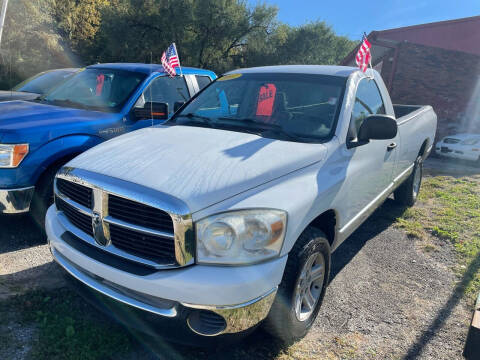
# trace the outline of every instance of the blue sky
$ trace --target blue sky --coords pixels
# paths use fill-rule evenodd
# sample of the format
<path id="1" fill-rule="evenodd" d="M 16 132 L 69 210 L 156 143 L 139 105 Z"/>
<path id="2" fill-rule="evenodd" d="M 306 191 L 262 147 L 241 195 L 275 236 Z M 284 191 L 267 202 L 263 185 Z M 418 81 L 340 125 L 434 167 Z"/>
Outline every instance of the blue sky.
<path id="1" fill-rule="evenodd" d="M 480 15 L 480 0 L 369 0 L 365 1 L 339 0 L 334 1 L 316 0 L 265 0 L 267 4 L 276 5 L 279 9 L 279 20 L 294 25 L 299 25 L 309 21 L 322 20 L 331 25 L 338 34 L 347 36 L 353 39 L 359 39 L 364 31 L 368 33 L 372 30 L 380 30 L 423 23 Z M 257 0 L 249 0 L 251 4 L 256 4 Z"/>

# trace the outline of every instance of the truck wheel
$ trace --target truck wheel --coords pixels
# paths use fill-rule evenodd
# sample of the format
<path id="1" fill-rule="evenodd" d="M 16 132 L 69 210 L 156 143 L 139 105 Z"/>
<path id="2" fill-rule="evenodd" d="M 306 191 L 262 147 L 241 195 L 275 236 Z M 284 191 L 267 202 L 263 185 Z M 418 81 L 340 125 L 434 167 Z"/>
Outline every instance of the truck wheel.
<path id="1" fill-rule="evenodd" d="M 325 293 L 328 282 L 330 269 L 330 248 L 328 240 L 323 232 L 310 226 L 301 235 L 288 256 L 285 271 L 274 302 L 264 323 L 265 330 L 288 345 L 304 337 L 315 321 Z"/>
<path id="2" fill-rule="evenodd" d="M 60 167 L 53 167 L 45 172 L 37 183 L 33 197 L 30 210 L 31 215 L 36 224 L 39 228 L 41 232 L 42 236 L 45 236 L 45 219 L 46 213 L 50 205 L 54 203 L 53 192 L 53 188 L 54 178 L 56 173 Z"/>
<path id="3" fill-rule="evenodd" d="M 423 173 L 423 161 L 421 156 L 418 156 L 415 163 L 412 173 L 407 180 L 394 191 L 394 199 L 398 202 L 404 205 L 409 206 L 413 206 L 417 199 L 420 189 Z"/>

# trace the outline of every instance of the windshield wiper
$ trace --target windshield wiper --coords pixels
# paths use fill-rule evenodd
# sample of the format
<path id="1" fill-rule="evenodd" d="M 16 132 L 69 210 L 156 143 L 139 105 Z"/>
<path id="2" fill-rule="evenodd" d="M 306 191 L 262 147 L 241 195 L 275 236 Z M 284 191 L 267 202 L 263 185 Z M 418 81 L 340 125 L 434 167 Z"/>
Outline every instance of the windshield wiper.
<path id="1" fill-rule="evenodd" d="M 296 141 L 306 141 L 300 137 L 290 133 L 282 128 L 284 127 L 277 124 L 271 123 L 267 123 L 256 121 L 250 118 L 238 118 L 220 117 L 219 120 L 232 120 L 240 122 L 232 126 L 241 127 L 241 123 L 252 124 L 256 126 L 256 133 L 262 134 L 266 132 L 271 131 L 278 134 L 282 134 L 284 136 Z"/>
<path id="2" fill-rule="evenodd" d="M 176 118 L 180 117 L 184 117 L 188 119 L 189 119 L 201 120 L 201 123 L 208 125 L 208 126 L 213 128 L 214 127 L 212 123 L 211 122 L 211 118 L 204 116 L 192 113 L 188 113 L 186 114 L 180 114 L 176 116 Z"/>
<path id="3" fill-rule="evenodd" d="M 60 100 L 61 99 L 49 100 L 51 101 L 44 99 L 46 101 L 55 105 L 58 105 L 63 106 L 61 105 L 72 107 L 76 107 L 84 109 L 87 109 L 88 107 L 86 105 L 76 102 L 66 99 Z"/>

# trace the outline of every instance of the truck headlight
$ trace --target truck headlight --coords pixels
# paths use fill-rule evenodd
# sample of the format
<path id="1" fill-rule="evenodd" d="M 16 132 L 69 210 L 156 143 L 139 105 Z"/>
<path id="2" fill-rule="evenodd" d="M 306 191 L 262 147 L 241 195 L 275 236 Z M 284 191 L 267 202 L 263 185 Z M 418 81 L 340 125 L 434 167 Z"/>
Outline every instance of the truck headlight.
<path id="1" fill-rule="evenodd" d="M 0 168 L 14 168 L 18 166 L 29 152 L 29 144 L 0 144 Z"/>
<path id="2" fill-rule="evenodd" d="M 286 227 L 287 215 L 285 211 L 270 209 L 252 209 L 227 212 L 211 216 L 196 222 L 197 254 L 197 262 L 202 263 L 232 265 L 241 265 L 259 262 L 279 255 L 284 240 Z"/>

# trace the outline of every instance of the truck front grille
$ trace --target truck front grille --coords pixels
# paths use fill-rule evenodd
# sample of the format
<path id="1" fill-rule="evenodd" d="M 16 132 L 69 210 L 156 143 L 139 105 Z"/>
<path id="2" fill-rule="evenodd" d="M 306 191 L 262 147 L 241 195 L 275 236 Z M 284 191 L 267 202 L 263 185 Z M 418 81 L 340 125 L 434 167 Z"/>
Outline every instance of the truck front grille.
<path id="1" fill-rule="evenodd" d="M 174 229 L 172 219 L 168 213 L 162 210 L 140 203 L 113 195 L 110 194 L 108 203 L 109 215 L 117 219 L 128 222 L 132 224 L 142 226 L 151 229 L 162 231 L 173 234 Z"/>
<path id="2" fill-rule="evenodd" d="M 169 213 L 161 209 L 120 196 L 111 193 L 107 190 L 100 189 L 88 182 L 79 184 L 66 178 L 56 177 L 55 202 L 58 211 L 63 212 L 63 219 L 87 235 L 83 240 L 111 254 L 156 267 L 176 267 L 184 265 L 176 254 L 175 233 L 174 223 Z M 98 215 L 101 222 L 100 233 L 94 234 L 92 221 Z M 142 196 L 141 192 L 136 196 Z M 99 235 L 99 239 L 94 238 Z"/>
<path id="3" fill-rule="evenodd" d="M 55 196 L 55 203 L 58 210 L 63 212 L 69 221 L 76 227 L 84 232 L 88 235 L 93 237 L 92 219 L 91 216 L 86 215 L 80 212 L 74 207 L 70 205 L 66 202 L 57 196 Z"/>
<path id="4" fill-rule="evenodd" d="M 60 192 L 65 196 L 79 204 L 87 208 L 92 209 L 92 189 L 82 185 L 61 179 L 57 179 L 57 187 Z"/>
<path id="5" fill-rule="evenodd" d="M 112 244 L 116 247 L 130 253 L 161 263 L 168 263 L 175 262 L 175 249 L 173 239 L 169 239 L 158 236 L 143 233 L 119 226 L 118 225 L 110 224 L 110 232 Z"/>

